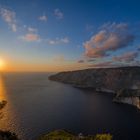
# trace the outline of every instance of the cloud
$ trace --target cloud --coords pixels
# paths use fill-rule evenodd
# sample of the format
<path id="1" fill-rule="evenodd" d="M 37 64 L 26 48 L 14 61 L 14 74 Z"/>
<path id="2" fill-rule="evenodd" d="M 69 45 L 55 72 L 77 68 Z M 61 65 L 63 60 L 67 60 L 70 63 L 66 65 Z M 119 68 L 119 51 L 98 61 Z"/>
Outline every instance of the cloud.
<path id="1" fill-rule="evenodd" d="M 133 34 L 129 32 L 128 26 L 126 24 L 122 23 L 118 24 L 114 23 L 110 25 L 103 25 L 105 26 L 101 28 L 103 29 L 97 33 L 98 34 L 92 36 L 90 40 L 85 42 L 84 44 L 85 50 L 85 55 L 89 58 L 101 58 L 107 56 L 109 56 L 109 53 L 128 46 L 133 42 L 135 38 Z"/>
<path id="2" fill-rule="evenodd" d="M 110 68 L 121 67 L 134 66 L 140 66 L 140 61 L 135 61 L 127 64 L 125 63 L 115 63 L 112 61 L 108 61 L 104 62 L 101 62 L 89 65 L 87 66 L 91 68 L 91 67 L 96 68 Z"/>
<path id="3" fill-rule="evenodd" d="M 28 42 L 33 42 L 40 41 L 40 38 L 38 34 L 31 33 L 27 33 L 27 34 L 21 37 L 20 38 L 25 41 Z"/>
<path id="4" fill-rule="evenodd" d="M 17 23 L 16 18 L 16 13 L 12 11 L 5 8 L 0 8 L 0 14 L 3 19 L 9 26 L 12 30 L 14 32 L 18 31 L 17 30 L 17 28 L 16 21 Z"/>
<path id="5" fill-rule="evenodd" d="M 63 44 L 67 44 L 71 41 L 68 40 L 70 39 L 66 37 L 62 38 L 58 38 L 54 39 L 48 39 L 47 41 L 49 45 L 56 45 Z"/>
<path id="6" fill-rule="evenodd" d="M 86 61 L 91 62 L 95 62 L 97 60 L 95 59 L 89 59 Z"/>
<path id="7" fill-rule="evenodd" d="M 86 61 L 82 60 L 78 60 L 78 63 L 84 63 Z"/>
<path id="8" fill-rule="evenodd" d="M 137 59 L 138 53 L 139 52 L 128 52 L 126 53 L 125 53 L 119 56 L 113 57 L 113 61 L 124 62 L 130 63 L 131 62 L 135 60 L 136 57 Z"/>
<path id="9" fill-rule="evenodd" d="M 37 32 L 37 29 L 36 28 L 28 27 L 28 31 L 31 32 Z"/>
<path id="10" fill-rule="evenodd" d="M 63 19 L 64 15 L 60 10 L 61 9 L 55 9 L 54 11 L 54 15 L 55 15 L 57 19 Z"/>
<path id="11" fill-rule="evenodd" d="M 43 15 L 39 17 L 39 20 L 43 21 L 47 21 L 48 19 L 49 18 L 45 15 Z"/>
<path id="12" fill-rule="evenodd" d="M 100 68 L 104 68 L 113 67 L 114 66 L 112 62 L 113 61 L 109 61 L 105 62 L 102 62 L 89 65 L 89 67 Z"/>
<path id="13" fill-rule="evenodd" d="M 136 66 L 140 65 L 140 61 L 136 60 L 135 60 L 138 56 L 139 55 L 138 52 L 127 52 L 119 56 L 113 57 L 112 60 L 109 61 L 97 62 L 96 61 L 92 64 L 88 65 L 89 67 L 98 68 L 105 68 L 116 67 L 131 66 Z"/>

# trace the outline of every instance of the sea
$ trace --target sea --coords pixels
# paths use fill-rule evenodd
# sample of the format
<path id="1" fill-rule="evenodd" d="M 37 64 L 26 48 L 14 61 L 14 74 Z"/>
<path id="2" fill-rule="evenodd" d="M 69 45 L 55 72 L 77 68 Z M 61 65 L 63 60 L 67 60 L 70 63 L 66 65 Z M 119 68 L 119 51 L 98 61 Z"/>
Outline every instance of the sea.
<path id="1" fill-rule="evenodd" d="M 51 131 L 59 129 L 63 129 L 73 133 L 73 134 L 78 135 L 80 132 L 84 135 L 92 135 L 99 134 L 108 133 L 113 135 L 113 140 L 140 140 L 140 110 L 130 105 L 124 104 L 120 104 L 112 102 L 113 96 L 112 94 L 102 93 L 98 93 L 91 89 L 82 89 L 76 88 L 70 85 L 62 83 L 48 80 L 48 77 L 55 73 L 23 72 L 19 72 L 17 73 L 2 73 L 0 76 L 0 99 L 6 100 L 7 104 L 3 110 L 1 111 L 3 116 L 0 120 L 0 130 L 8 130 L 12 132 L 16 133 L 21 140 L 37 140 L 37 138 Z"/>

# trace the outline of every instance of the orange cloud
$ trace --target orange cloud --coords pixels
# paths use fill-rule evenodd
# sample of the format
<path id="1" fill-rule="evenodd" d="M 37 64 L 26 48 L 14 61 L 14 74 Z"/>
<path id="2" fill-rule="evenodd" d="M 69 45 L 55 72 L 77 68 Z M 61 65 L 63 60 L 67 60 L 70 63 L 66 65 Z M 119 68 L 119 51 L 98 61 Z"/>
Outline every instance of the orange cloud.
<path id="1" fill-rule="evenodd" d="M 29 42 L 40 41 L 40 38 L 38 34 L 33 33 L 30 33 L 26 34 L 26 35 L 21 37 L 22 40 Z"/>
<path id="2" fill-rule="evenodd" d="M 134 35 L 128 32 L 128 29 L 127 29 L 125 24 L 112 24 L 107 26 L 110 26 L 108 27 L 107 27 L 97 33 L 96 35 L 92 36 L 90 40 L 85 42 L 84 44 L 85 50 L 85 55 L 90 58 L 98 58 L 108 56 L 110 52 L 115 51 L 122 48 L 129 46 L 134 40 Z"/>

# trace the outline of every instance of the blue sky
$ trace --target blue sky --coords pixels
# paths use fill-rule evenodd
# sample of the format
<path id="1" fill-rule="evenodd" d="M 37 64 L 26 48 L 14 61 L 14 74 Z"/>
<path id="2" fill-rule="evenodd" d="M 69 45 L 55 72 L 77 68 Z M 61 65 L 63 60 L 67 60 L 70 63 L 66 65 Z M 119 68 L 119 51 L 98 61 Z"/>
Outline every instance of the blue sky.
<path id="1" fill-rule="evenodd" d="M 139 65 L 140 58 L 139 54 L 140 46 L 140 20 L 139 15 L 140 11 L 139 6 L 140 4 L 139 0 L 68 0 L 26 0 L 22 1 L 16 0 L 0 0 L 0 58 L 6 60 L 7 69 L 14 71 L 55 71 L 79 69 L 99 67 L 107 67 L 131 65 Z"/>

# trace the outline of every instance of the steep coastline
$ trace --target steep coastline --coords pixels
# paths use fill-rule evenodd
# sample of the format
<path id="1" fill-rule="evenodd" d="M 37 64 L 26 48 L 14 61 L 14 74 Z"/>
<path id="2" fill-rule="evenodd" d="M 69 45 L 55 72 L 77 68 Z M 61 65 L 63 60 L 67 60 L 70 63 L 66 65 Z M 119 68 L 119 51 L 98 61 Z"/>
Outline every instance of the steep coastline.
<path id="1" fill-rule="evenodd" d="M 74 87 L 85 88 L 92 88 L 96 91 L 107 92 L 115 94 L 115 99 L 114 97 L 113 101 L 117 102 L 130 104 L 135 106 L 140 109 L 140 67 L 121 67 L 117 68 L 101 68 L 93 69 L 79 70 L 75 71 L 61 72 L 57 74 L 50 76 L 49 79 L 52 80 L 69 84 L 73 85 Z"/>

